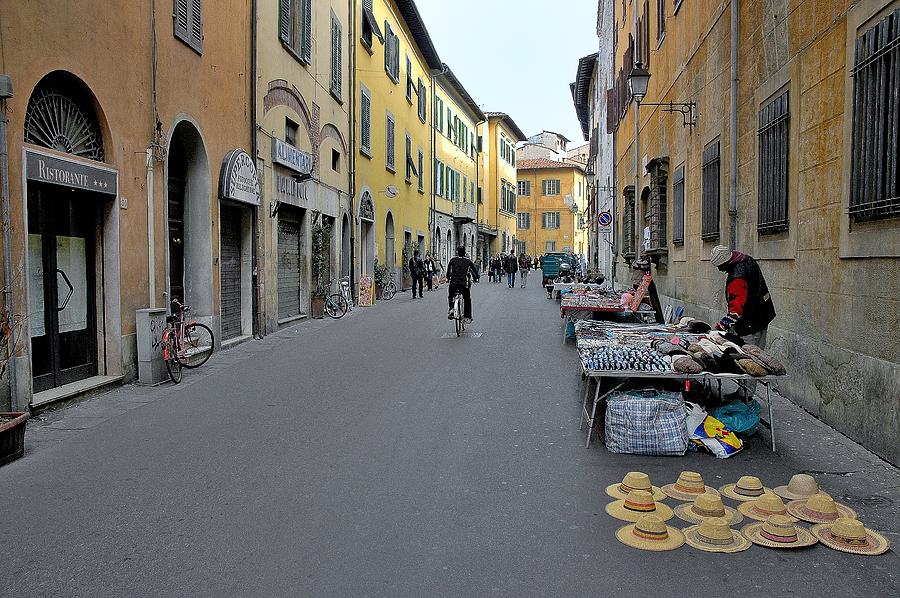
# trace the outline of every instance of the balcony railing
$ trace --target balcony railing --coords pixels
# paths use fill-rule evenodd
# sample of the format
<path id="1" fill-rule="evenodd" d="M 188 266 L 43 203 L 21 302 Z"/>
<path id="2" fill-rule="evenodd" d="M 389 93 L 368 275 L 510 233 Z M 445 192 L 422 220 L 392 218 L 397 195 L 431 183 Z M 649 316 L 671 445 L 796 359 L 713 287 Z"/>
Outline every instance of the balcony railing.
<path id="1" fill-rule="evenodd" d="M 454 204 L 453 211 L 453 219 L 458 220 L 469 222 L 475 221 L 476 217 L 476 205 L 468 202 L 458 202 Z"/>

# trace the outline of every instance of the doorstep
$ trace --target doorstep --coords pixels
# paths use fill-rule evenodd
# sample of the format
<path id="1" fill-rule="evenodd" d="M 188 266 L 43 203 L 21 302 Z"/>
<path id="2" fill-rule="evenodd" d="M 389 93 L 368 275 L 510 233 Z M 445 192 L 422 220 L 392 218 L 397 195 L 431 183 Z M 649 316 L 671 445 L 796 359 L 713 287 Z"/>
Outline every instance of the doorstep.
<path id="1" fill-rule="evenodd" d="M 59 401 L 77 396 L 94 390 L 120 382 L 124 376 L 95 376 L 47 390 L 36 393 L 32 396 L 31 409 L 39 408 Z"/>
<path id="2" fill-rule="evenodd" d="M 221 341 L 221 349 L 224 350 L 250 340 L 253 338 L 252 335 L 244 335 Z"/>

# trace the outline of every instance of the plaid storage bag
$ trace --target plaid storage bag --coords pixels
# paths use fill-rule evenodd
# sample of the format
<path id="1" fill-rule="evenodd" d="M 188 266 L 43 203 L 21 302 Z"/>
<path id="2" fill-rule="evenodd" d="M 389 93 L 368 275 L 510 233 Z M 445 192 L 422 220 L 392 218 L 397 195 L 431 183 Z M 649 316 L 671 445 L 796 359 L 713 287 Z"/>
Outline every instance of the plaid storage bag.
<path id="1" fill-rule="evenodd" d="M 681 393 L 649 389 L 612 393 L 607 399 L 605 423 L 605 443 L 610 452 L 617 453 L 647 455 L 678 456 L 684 455 L 687 450 L 689 441 L 685 423 L 687 413 Z"/>

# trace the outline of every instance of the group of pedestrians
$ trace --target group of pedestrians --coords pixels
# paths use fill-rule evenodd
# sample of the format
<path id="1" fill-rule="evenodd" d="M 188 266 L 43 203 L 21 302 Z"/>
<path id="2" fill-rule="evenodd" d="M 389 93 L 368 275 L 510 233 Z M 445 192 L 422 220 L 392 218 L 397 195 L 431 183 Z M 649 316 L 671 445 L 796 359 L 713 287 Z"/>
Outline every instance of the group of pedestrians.
<path id="1" fill-rule="evenodd" d="M 514 288 L 516 285 L 516 276 L 519 275 L 520 284 L 520 288 L 526 288 L 528 274 L 531 269 L 537 269 L 541 266 L 538 258 L 529 257 L 524 250 L 517 257 L 514 251 L 511 251 L 507 254 L 497 254 L 490 258 L 487 265 L 489 281 L 499 283 L 504 279 L 504 275 L 509 288 Z"/>
<path id="2" fill-rule="evenodd" d="M 433 259 L 430 254 L 426 254 L 425 258 L 422 259 L 419 250 L 415 250 L 413 255 L 409 260 L 407 266 L 409 270 L 412 283 L 413 299 L 417 298 L 417 289 L 418 291 L 418 298 L 423 298 L 423 287 L 427 287 L 429 291 L 433 290 L 433 281 L 438 272 L 438 266 Z"/>

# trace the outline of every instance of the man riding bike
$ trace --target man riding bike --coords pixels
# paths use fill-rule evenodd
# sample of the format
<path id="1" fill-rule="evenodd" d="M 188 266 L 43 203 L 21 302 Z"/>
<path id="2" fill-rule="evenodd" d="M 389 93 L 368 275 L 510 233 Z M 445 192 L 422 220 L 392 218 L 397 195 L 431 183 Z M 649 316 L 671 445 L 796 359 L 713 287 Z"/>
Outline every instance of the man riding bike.
<path id="1" fill-rule="evenodd" d="M 465 248 L 461 246 L 457 248 L 457 255 L 449 261 L 446 272 L 449 283 L 449 289 L 448 293 L 449 307 L 448 319 L 454 319 L 453 309 L 454 297 L 458 292 L 462 295 L 464 302 L 464 318 L 467 323 L 472 321 L 472 306 L 469 285 L 469 274 L 477 282 L 480 277 L 477 269 L 471 260 L 465 256 Z"/>

